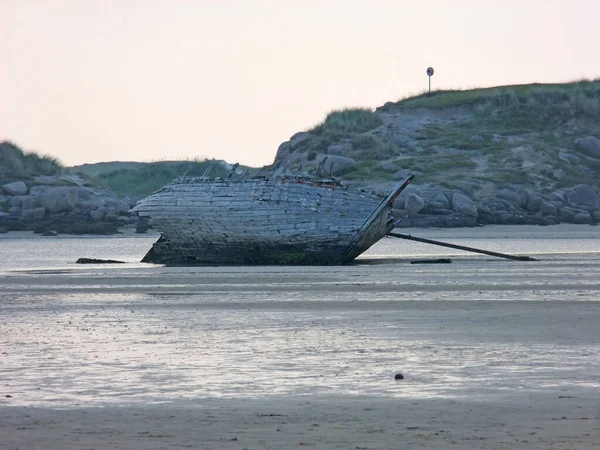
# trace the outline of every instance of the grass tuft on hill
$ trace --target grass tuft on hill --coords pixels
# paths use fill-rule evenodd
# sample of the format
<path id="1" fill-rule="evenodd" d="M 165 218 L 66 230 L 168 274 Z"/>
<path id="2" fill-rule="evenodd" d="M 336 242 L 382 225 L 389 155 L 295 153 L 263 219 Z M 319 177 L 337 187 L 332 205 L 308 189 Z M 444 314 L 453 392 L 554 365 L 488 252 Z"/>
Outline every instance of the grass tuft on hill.
<path id="1" fill-rule="evenodd" d="M 600 78 L 592 81 L 585 80 L 569 83 L 514 85 L 465 90 L 441 90 L 403 99 L 396 103 L 388 103 L 378 110 L 384 112 L 389 108 L 400 108 L 405 109 L 424 108 L 439 109 L 449 107 L 476 105 L 479 113 L 497 114 L 502 113 L 514 113 L 522 109 L 550 108 L 552 112 L 562 111 L 562 117 L 567 113 L 572 116 L 583 115 L 589 115 L 596 116 L 600 115 Z"/>
<path id="2" fill-rule="evenodd" d="M 367 108 L 345 108 L 347 109 L 338 110 L 330 112 L 322 122 L 309 131 L 317 135 L 341 136 L 351 133 L 362 133 L 378 127 L 383 123 L 381 117 L 373 111 Z"/>
<path id="3" fill-rule="evenodd" d="M 36 176 L 47 175 L 49 176 L 62 174 L 64 167 L 58 159 L 48 155 L 44 155 L 31 151 L 25 151 L 11 141 L 5 140 L 0 143 L 0 178 L 3 183 L 20 180 L 26 180 Z"/>

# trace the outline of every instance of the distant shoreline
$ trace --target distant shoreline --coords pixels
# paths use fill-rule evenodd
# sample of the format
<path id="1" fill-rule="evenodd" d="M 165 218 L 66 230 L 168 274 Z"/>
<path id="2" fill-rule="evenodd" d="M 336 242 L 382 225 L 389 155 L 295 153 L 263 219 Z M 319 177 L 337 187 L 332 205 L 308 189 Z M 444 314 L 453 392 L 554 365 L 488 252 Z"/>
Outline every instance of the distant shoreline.
<path id="1" fill-rule="evenodd" d="M 56 236 L 43 236 L 32 231 L 8 231 L 10 232 L 0 234 L 0 240 L 4 238 L 15 238 L 22 239 L 26 238 L 45 239 L 77 238 L 90 238 L 107 239 L 123 237 L 136 237 L 145 238 L 153 237 L 158 238 L 161 233 L 151 230 L 145 233 L 137 233 L 135 226 L 127 226 L 119 229 L 119 233 L 107 235 L 89 234 L 59 234 Z"/>

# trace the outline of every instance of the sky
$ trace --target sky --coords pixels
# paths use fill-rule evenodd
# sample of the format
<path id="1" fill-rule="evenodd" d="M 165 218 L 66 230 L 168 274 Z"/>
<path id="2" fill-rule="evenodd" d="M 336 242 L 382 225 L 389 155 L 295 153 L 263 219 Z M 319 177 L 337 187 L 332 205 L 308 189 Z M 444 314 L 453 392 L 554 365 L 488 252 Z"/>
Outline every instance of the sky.
<path id="1" fill-rule="evenodd" d="M 257 167 L 272 163 L 280 143 L 322 121 L 329 111 L 347 107 L 376 107 L 427 90 L 426 67 L 433 66 L 432 89 L 460 89 L 535 82 L 562 82 L 600 77 L 597 24 L 600 13 L 600 0 L 211 0 L 0 0 L 0 139 L 9 139 L 24 149 L 54 156 L 67 166 L 104 161 L 150 161 L 189 158 L 215 158 Z"/>

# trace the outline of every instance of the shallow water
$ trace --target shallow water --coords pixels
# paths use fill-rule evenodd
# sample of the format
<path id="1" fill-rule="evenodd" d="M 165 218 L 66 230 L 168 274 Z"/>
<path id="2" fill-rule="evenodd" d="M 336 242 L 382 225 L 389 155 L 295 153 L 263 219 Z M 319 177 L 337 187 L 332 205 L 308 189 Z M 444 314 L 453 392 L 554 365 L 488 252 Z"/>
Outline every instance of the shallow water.
<path id="1" fill-rule="evenodd" d="M 600 388 L 600 229 L 589 227 L 491 227 L 463 230 L 411 230 L 402 232 L 485 249 L 539 257 L 539 262 L 515 262 L 387 238 L 354 264 L 342 267 L 238 267 L 168 268 L 137 263 L 156 236 L 129 235 L 109 238 L 72 237 L 44 238 L 10 234 L 0 237 L 0 315 L 3 321 L 0 337 L 0 404 L 41 406 L 118 405 L 218 397 L 266 397 L 278 394 L 342 394 L 408 397 L 498 397 L 539 392 L 568 396 Z M 126 260 L 127 264 L 115 266 L 82 266 L 72 263 L 81 256 Z M 411 258 L 452 256 L 453 264 L 411 265 Z M 406 375 L 402 382 L 393 381 L 396 371 Z"/>
<path id="2" fill-rule="evenodd" d="M 114 236 L 82 236 L 60 235 L 56 237 L 44 237 L 27 232 L 16 232 L 0 235 L 0 274 L 8 271 L 23 270 L 76 269 L 81 267 L 73 263 L 81 257 L 121 260 L 127 263 L 123 268 L 149 266 L 139 262 L 152 244 L 158 237 L 158 233 L 136 234 L 130 230 L 122 235 Z M 586 225 L 560 225 L 549 227 L 527 226 L 491 226 L 479 228 L 445 229 L 397 229 L 396 232 L 487 250 L 512 254 L 535 255 L 549 255 L 595 253 L 600 253 L 600 227 L 593 227 Z M 473 254 L 457 250 L 389 237 L 381 240 L 358 259 L 359 263 L 365 260 L 385 258 L 406 258 L 454 256 L 467 257 Z"/>

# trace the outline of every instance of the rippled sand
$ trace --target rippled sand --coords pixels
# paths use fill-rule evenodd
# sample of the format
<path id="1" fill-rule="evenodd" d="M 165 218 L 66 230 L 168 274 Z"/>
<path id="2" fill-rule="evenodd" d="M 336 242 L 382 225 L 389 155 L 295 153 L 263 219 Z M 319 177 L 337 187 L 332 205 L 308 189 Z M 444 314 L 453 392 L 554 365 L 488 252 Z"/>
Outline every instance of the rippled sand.
<path id="1" fill-rule="evenodd" d="M 408 260 L 377 260 L 346 267 L 226 268 L 95 267 L 47 271 L 12 272 L 0 277 L 1 357 L 0 448 L 70 449 L 87 448 L 182 448 L 232 449 L 289 448 L 510 448 L 592 448 L 600 443 L 600 256 L 595 253 L 584 255 L 554 255 L 537 262 L 515 262 L 476 257 L 458 257 L 449 265 L 410 265 Z M 404 380 L 393 379 L 401 371 Z"/>

